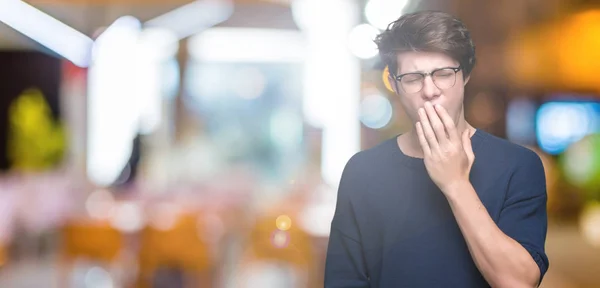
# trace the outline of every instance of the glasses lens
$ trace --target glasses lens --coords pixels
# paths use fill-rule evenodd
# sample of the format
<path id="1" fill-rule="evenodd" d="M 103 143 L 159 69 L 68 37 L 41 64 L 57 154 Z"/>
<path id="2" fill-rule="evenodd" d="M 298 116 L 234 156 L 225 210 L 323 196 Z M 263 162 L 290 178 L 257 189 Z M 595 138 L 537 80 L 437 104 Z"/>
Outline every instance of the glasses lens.
<path id="1" fill-rule="evenodd" d="M 445 69 L 443 69 L 435 71 L 432 76 L 435 84 L 439 89 L 447 89 L 452 87 L 455 85 L 456 77 L 456 73 L 453 69 L 449 68 Z"/>
<path id="2" fill-rule="evenodd" d="M 418 92 L 422 89 L 423 81 L 423 75 L 415 73 L 416 74 L 408 74 L 404 75 L 401 79 L 401 83 L 404 91 L 407 93 L 414 93 Z"/>

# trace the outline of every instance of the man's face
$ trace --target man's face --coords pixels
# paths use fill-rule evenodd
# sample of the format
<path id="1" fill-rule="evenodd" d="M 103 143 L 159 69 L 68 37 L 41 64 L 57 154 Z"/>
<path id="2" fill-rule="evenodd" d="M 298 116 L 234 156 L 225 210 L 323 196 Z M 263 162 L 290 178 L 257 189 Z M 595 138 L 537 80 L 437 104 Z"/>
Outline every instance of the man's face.
<path id="1" fill-rule="evenodd" d="M 392 86 L 400 97 L 400 100 L 406 112 L 414 123 L 418 122 L 419 117 L 417 112 L 419 108 L 424 107 L 424 103 L 429 101 L 433 104 L 440 104 L 445 108 L 456 123 L 463 117 L 462 111 L 463 107 L 464 91 L 464 87 L 469 79 L 463 79 L 463 74 L 462 69 L 456 73 L 454 85 L 449 85 L 452 83 L 448 77 L 452 77 L 453 69 L 439 71 L 434 75 L 425 76 L 422 82 L 422 87 L 419 92 L 414 92 L 420 85 L 418 80 L 419 76 L 404 76 L 402 81 L 397 81 L 390 79 Z M 399 53 L 397 57 L 398 69 L 395 75 L 402 75 L 408 73 L 418 72 L 429 73 L 441 68 L 455 68 L 459 67 L 459 62 L 442 53 L 430 52 L 419 52 L 411 51 Z"/>

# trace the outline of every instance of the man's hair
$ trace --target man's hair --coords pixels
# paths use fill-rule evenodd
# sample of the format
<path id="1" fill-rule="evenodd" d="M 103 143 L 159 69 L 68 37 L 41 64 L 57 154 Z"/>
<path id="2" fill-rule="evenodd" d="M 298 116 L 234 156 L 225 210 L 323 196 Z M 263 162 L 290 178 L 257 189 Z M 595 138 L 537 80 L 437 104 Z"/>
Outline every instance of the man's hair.
<path id="1" fill-rule="evenodd" d="M 461 20 L 447 13 L 436 11 L 422 11 L 403 15 L 397 20 L 389 24 L 386 30 L 376 37 L 375 42 L 377 44 L 382 61 L 388 66 L 391 73 L 396 74 L 398 66 L 397 59 L 397 54 L 401 52 L 411 51 L 438 52 L 444 53 L 459 62 L 463 70 L 463 77 L 469 76 L 476 62 L 475 53 L 475 46 L 470 36 L 469 32 Z"/>

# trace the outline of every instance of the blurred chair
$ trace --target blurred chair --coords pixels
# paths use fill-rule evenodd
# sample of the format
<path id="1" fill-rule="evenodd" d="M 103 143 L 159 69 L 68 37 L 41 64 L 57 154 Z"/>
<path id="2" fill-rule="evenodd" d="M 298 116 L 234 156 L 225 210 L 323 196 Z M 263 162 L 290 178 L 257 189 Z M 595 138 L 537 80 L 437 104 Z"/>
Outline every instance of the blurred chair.
<path id="1" fill-rule="evenodd" d="M 211 287 L 213 279 L 211 271 L 213 273 L 212 261 L 209 246 L 201 237 L 203 233 L 208 233 L 203 227 L 199 220 L 200 215 L 193 213 L 184 213 L 179 215 L 174 223 L 169 227 L 162 229 L 149 225 L 144 228 L 140 236 L 140 248 L 138 257 L 139 265 L 139 271 L 137 283 L 137 287 L 150 287 L 156 272 L 161 268 L 176 268 L 186 273 L 186 287 Z"/>
<path id="2" fill-rule="evenodd" d="M 118 230 L 110 225 L 110 223 L 102 221 L 93 221 L 72 221 L 63 226 L 61 233 L 62 239 L 62 243 L 60 259 L 60 279 L 60 287 L 70 287 L 68 284 L 68 278 L 76 260 L 88 260 L 110 266 L 117 264 L 125 243 L 124 235 Z"/>

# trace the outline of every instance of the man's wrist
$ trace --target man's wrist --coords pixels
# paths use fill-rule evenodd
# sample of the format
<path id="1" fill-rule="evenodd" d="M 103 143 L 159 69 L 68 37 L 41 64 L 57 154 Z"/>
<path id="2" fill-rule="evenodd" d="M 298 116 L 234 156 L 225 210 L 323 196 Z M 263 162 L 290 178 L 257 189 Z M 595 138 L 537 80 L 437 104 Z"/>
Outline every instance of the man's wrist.
<path id="1" fill-rule="evenodd" d="M 468 179 L 465 179 L 461 180 L 455 181 L 445 186 L 441 189 L 444 194 L 450 200 L 460 196 L 462 194 L 467 193 L 472 186 L 472 185 Z"/>

